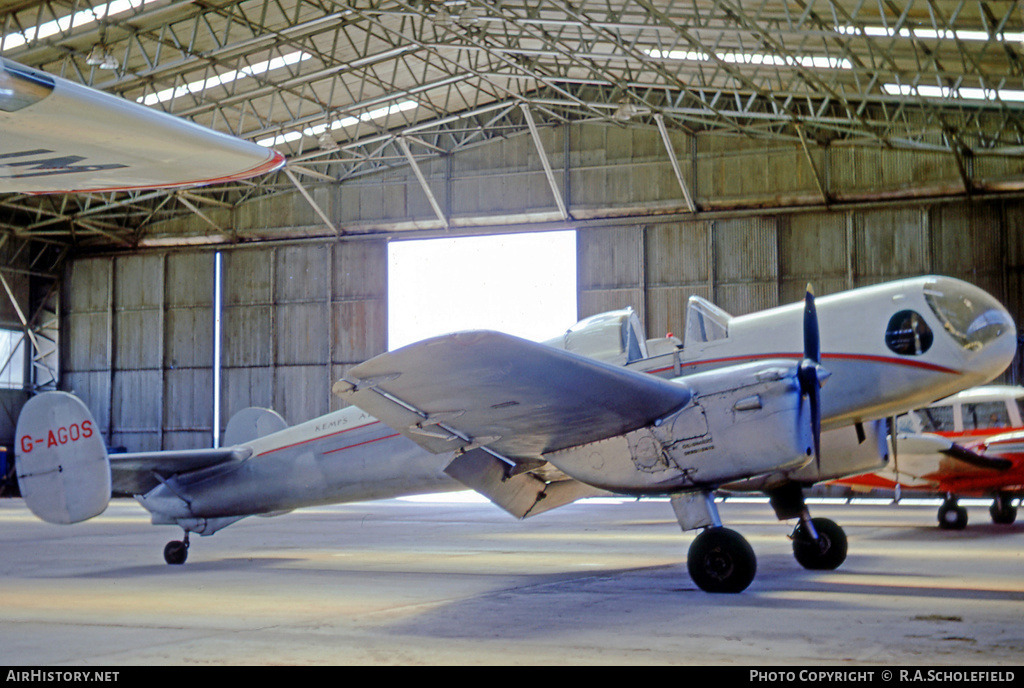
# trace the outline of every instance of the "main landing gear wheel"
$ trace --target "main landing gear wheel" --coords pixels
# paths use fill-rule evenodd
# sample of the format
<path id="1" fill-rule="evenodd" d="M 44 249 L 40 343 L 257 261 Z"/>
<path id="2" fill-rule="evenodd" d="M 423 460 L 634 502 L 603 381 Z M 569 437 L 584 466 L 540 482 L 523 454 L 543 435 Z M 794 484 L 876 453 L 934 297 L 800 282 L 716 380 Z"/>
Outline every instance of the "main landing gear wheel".
<path id="1" fill-rule="evenodd" d="M 164 558 L 167 564 L 172 565 L 179 565 L 184 564 L 187 558 L 189 543 L 188 531 L 186 532 L 183 541 L 172 541 L 168 542 L 164 549 Z"/>
<path id="2" fill-rule="evenodd" d="M 752 581 L 756 572 L 756 558 L 750 545 L 739 533 L 723 527 L 712 527 L 706 529 L 696 537 L 689 549 L 687 565 L 691 578 L 702 590 L 712 593 L 739 593 L 746 589 Z"/>
<path id="3" fill-rule="evenodd" d="M 955 500 L 946 500 L 940 507 L 938 511 L 938 523 L 940 528 L 946 530 L 961 530 L 966 527 L 968 520 L 967 510 L 963 507 L 959 506 Z"/>
<path id="4" fill-rule="evenodd" d="M 833 570 L 839 567 L 846 559 L 848 548 L 848 541 L 843 529 L 830 519 L 813 517 L 810 521 L 815 537 L 802 520 L 795 528 L 792 535 L 794 557 L 805 568 L 811 570 Z"/>
<path id="5" fill-rule="evenodd" d="M 1012 498 L 1001 494 L 996 496 L 989 510 L 993 524 L 1009 525 L 1015 522 L 1017 514 L 1017 508 L 1013 504 Z"/>

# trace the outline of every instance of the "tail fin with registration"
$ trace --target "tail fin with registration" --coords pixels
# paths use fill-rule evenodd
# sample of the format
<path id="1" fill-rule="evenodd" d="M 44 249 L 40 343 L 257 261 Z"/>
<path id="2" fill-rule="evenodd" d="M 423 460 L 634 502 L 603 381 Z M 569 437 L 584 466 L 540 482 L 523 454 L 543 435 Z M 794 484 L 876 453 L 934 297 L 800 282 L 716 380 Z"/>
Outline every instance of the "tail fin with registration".
<path id="1" fill-rule="evenodd" d="M 81 400 L 66 392 L 46 392 L 30 399 L 22 410 L 17 424 L 15 456 L 18 483 L 23 497 L 32 512 L 44 521 L 59 524 L 75 523 L 97 516 L 105 510 L 111 496 L 111 468 L 105 445 L 92 414 Z"/>

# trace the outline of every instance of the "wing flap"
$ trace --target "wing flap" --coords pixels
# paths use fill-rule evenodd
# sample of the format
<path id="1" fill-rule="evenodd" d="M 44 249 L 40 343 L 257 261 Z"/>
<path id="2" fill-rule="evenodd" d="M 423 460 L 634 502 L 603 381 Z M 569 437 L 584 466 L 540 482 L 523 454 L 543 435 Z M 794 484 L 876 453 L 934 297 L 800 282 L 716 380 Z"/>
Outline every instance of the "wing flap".
<path id="1" fill-rule="evenodd" d="M 538 459 L 545 453 L 604 439 L 633 430 L 671 413 L 689 402 L 690 391 L 681 385 L 509 335 L 484 330 L 435 337 L 377 357 L 353 368 L 334 388 L 335 393 L 373 415 L 433 453 L 484 447 L 514 461 Z"/>
<path id="2" fill-rule="evenodd" d="M 605 491 L 561 475 L 559 479 L 547 479 L 539 473 L 530 472 L 520 473 L 509 477 L 508 465 L 480 448 L 456 457 L 445 470 L 447 474 L 483 495 L 510 514 L 520 519 L 538 514 L 583 498 L 610 494 Z"/>

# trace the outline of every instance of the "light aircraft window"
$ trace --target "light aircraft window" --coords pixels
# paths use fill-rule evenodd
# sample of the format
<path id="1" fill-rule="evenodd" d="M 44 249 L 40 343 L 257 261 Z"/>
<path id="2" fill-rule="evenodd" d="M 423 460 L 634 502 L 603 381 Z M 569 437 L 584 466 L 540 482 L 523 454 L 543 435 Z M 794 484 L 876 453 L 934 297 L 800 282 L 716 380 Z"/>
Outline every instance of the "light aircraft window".
<path id="1" fill-rule="evenodd" d="M 897 313 L 890 319 L 885 335 L 885 341 L 888 347 L 897 354 L 906 355 L 921 355 L 929 349 L 933 342 L 933 334 L 923 317 L 913 311 L 905 310 Z"/>
<path id="2" fill-rule="evenodd" d="M 918 412 L 922 421 L 920 431 L 923 432 L 951 432 L 955 430 L 954 414 L 952 406 L 941 406 L 922 409 Z"/>
<path id="3" fill-rule="evenodd" d="M 1002 400 L 997 402 L 985 402 L 963 405 L 963 421 L 965 430 L 1004 428 L 1010 427 L 1009 415 L 1006 405 Z"/>
<path id="4" fill-rule="evenodd" d="M 43 99 L 53 91 L 54 81 L 44 74 L 26 70 L 5 61 L 0 61 L 0 110 L 12 112 L 22 109 Z"/>
<path id="5" fill-rule="evenodd" d="M 684 344 L 704 343 L 728 338 L 728 329 L 731 316 L 723 310 L 702 298 L 692 295 L 688 301 L 684 339 Z"/>
<path id="6" fill-rule="evenodd" d="M 924 420 L 921 414 L 915 410 L 908 413 L 897 417 L 896 422 L 897 432 L 912 434 L 922 432 L 922 428 L 924 424 Z"/>
<path id="7" fill-rule="evenodd" d="M 954 288 L 942 290 L 934 285 L 925 290 L 925 299 L 946 330 L 964 349 L 977 351 L 1011 327 L 1013 323 L 1007 322 L 1006 315 L 997 308 L 995 304 L 985 300 L 972 298 Z"/>

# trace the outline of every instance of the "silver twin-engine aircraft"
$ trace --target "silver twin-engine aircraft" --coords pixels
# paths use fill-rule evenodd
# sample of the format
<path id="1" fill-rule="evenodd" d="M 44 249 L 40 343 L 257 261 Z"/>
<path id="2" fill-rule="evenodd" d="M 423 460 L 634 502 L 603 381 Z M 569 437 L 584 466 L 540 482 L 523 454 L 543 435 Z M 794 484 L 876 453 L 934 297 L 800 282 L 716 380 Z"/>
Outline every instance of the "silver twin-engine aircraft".
<path id="1" fill-rule="evenodd" d="M 186 536 L 164 548 L 167 563 L 184 563 L 191 533 L 208 535 L 248 515 L 275 515 L 301 507 L 472 488 L 520 519 L 596 494 L 668 496 L 683 530 L 700 529 L 688 553 L 688 570 L 699 588 L 713 592 L 742 592 L 754 579 L 757 561 L 747 541 L 721 524 L 713 495 L 721 486 L 767 492 L 780 519 L 797 518 L 793 552 L 805 568 L 836 569 L 846 557 L 846 537 L 834 522 L 810 516 L 801 492 L 804 485 L 881 468 L 886 462 L 885 418 L 992 379 L 1008 366 L 1016 347 L 1016 328 L 1008 312 L 985 291 L 953 278 L 927 276 L 857 289 L 781 307 L 734 318 L 699 297 L 690 298 L 684 339 L 645 340 L 631 310 L 586 319 L 552 342 L 538 343 L 491 331 L 470 331 L 432 338 L 374 358 L 351 369 L 332 389 L 352 406 L 291 428 L 269 410 L 247 409 L 228 422 L 224 448 L 108 455 L 90 410 L 71 393 L 51 392 L 32 397 L 23 409 L 16 431 L 16 469 L 23 496 L 34 514 L 52 523 L 74 523 L 103 513 L 113 492 L 133 494 L 157 524 L 178 525 Z"/>

